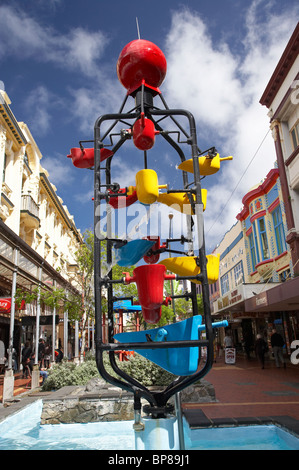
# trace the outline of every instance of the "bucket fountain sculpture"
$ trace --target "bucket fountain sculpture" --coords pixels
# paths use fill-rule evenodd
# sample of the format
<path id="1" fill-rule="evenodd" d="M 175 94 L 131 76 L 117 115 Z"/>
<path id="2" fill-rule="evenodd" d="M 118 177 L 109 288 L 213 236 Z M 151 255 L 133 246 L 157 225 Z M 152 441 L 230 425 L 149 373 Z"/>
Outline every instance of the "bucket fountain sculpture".
<path id="1" fill-rule="evenodd" d="M 77 168 L 94 168 L 94 224 L 95 232 L 94 255 L 94 276 L 96 339 L 96 359 L 99 372 L 106 381 L 133 394 L 134 400 L 136 449 L 184 449 L 180 419 L 179 392 L 205 376 L 213 365 L 213 328 L 227 326 L 226 322 L 212 324 L 209 297 L 209 283 L 217 282 L 219 270 L 219 257 L 205 254 L 204 220 L 203 216 L 208 192 L 201 188 L 201 176 L 214 175 L 220 168 L 220 162 L 233 157 L 220 157 L 214 146 L 202 153 L 197 144 L 195 119 L 189 111 L 169 108 L 159 88 L 166 75 L 167 64 L 163 52 L 152 42 L 139 39 L 128 43 L 121 52 L 117 64 L 117 74 L 120 82 L 128 92 L 118 112 L 99 116 L 94 125 L 94 148 L 85 149 L 81 140 L 79 149 L 72 149 L 69 156 Z M 160 233 L 135 240 L 111 238 L 111 210 L 122 211 L 136 202 L 150 207 L 158 202 L 181 212 L 186 217 L 187 235 L 181 234 L 180 243 L 187 245 L 187 250 L 178 252 L 170 249 L 170 242 L 179 241 L 170 238 L 160 244 Z M 176 298 L 176 294 L 165 298 L 164 291 L 165 279 L 190 280 L 191 288 L 182 295 L 192 301 L 192 316 L 186 320 L 155 328 L 137 332 L 114 334 L 113 303 L 124 298 L 115 294 L 115 284 L 136 284 L 144 322 L 154 326 L 160 319 L 162 305 Z M 176 376 L 163 390 L 153 391 L 120 369 L 115 359 L 118 350 L 135 351 Z M 112 182 L 113 164 L 121 147 L 131 140 L 135 148 L 142 155 L 134 186 L 122 188 L 119 183 Z M 158 168 L 151 168 L 148 151 L 152 152 L 160 142 L 166 142 L 174 154 L 173 159 L 182 180 L 181 188 L 173 188 L 168 184 L 158 182 Z M 135 269 L 132 277 L 127 273 L 119 280 L 112 279 L 112 270 L 104 274 L 101 268 L 101 260 L 111 267 L 114 253 L 120 266 L 126 266 L 143 263 Z M 108 339 L 104 340 L 102 330 L 103 292 L 107 292 L 108 308 Z M 99 208 L 103 203 L 107 209 L 107 235 L 104 239 L 98 234 L 101 218 Z M 201 284 L 204 312 L 203 317 L 198 313 L 196 284 Z M 109 355 L 110 364 L 117 377 L 112 376 L 105 368 L 103 356 L 106 351 Z M 161 255 L 166 252 L 182 255 L 159 260 Z M 101 242 L 106 244 L 106 260 L 102 259 Z M 201 349 L 206 348 L 206 359 L 201 366 Z M 171 397 L 175 397 L 176 415 L 172 415 L 174 408 L 169 402 Z M 146 417 L 142 416 L 141 398 L 148 403 L 142 407 Z M 192 178 L 192 182 L 188 182 L 188 173 Z M 154 101 L 160 100 L 161 108 Z M 177 120 L 184 121 L 184 126 Z M 133 98 L 134 107 L 130 102 Z"/>

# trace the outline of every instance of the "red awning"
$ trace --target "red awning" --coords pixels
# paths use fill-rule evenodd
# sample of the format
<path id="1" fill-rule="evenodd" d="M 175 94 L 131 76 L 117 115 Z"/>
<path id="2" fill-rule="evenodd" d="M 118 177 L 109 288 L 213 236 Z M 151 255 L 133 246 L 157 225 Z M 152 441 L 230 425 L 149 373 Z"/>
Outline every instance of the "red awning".
<path id="1" fill-rule="evenodd" d="M 0 313 L 10 313 L 11 311 L 11 298 L 0 298 Z M 15 303 L 15 309 L 18 310 L 23 310 L 25 307 L 25 301 L 22 301 L 20 308 L 19 309 Z"/>

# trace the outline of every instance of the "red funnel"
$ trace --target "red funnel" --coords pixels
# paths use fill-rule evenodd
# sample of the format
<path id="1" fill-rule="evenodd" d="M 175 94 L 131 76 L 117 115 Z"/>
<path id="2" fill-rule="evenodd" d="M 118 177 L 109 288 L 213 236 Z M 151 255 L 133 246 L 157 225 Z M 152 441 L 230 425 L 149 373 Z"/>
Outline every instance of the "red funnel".
<path id="1" fill-rule="evenodd" d="M 161 307 L 164 302 L 163 299 L 163 295 L 164 279 L 174 279 L 176 275 L 172 274 L 169 275 L 165 274 L 166 270 L 165 265 L 144 265 L 134 269 L 132 279 L 127 275 L 125 279 L 127 283 L 136 282 L 137 286 L 139 302 L 142 308 L 142 313 L 146 323 L 155 324 L 161 319 Z"/>
<path id="2" fill-rule="evenodd" d="M 72 159 L 73 165 L 79 168 L 90 168 L 94 166 L 94 148 L 87 148 L 83 149 L 79 148 L 73 148 L 69 151 L 71 152 L 67 157 Z M 114 155 L 111 150 L 104 148 L 103 147 L 100 151 L 100 161 L 102 161 Z"/>

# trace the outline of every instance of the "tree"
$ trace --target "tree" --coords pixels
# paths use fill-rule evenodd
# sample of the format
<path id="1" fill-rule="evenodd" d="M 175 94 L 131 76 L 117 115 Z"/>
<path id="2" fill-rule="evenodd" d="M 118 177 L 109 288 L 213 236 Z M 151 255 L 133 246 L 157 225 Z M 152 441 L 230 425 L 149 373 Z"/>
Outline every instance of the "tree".
<path id="1" fill-rule="evenodd" d="M 80 293 L 80 296 L 76 295 L 69 299 L 69 303 L 74 306 L 79 307 L 69 311 L 69 320 L 79 320 L 79 327 L 81 331 L 81 342 L 80 355 L 82 359 L 85 350 L 86 342 L 86 331 L 88 323 L 88 320 L 94 320 L 94 233 L 87 229 L 83 234 L 84 242 L 75 253 L 75 261 L 77 265 L 77 271 L 72 280 Z"/>
<path id="2" fill-rule="evenodd" d="M 181 298 L 173 299 L 172 302 L 175 302 L 175 313 L 177 317 L 181 320 L 188 318 L 193 315 L 192 308 L 192 304 L 191 299 Z M 180 282 L 175 280 L 171 281 L 169 280 L 165 282 L 165 290 L 168 295 L 178 295 L 182 293 L 182 288 L 181 290 Z M 198 314 L 203 314 L 203 309 L 202 296 L 200 293 L 197 297 Z"/>

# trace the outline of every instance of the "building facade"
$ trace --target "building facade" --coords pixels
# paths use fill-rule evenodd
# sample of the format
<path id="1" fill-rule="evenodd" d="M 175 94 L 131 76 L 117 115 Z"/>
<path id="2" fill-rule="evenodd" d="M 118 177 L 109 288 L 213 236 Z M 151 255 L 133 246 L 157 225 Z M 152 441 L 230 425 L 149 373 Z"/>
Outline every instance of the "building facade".
<path id="1" fill-rule="evenodd" d="M 212 311 L 214 315 L 228 319 L 236 347 L 240 350 L 244 350 L 245 338 L 253 350 L 256 335 L 261 333 L 269 339 L 274 324 L 287 340 L 289 351 L 292 340 L 296 338 L 299 332 L 299 319 L 296 311 L 289 311 L 287 315 L 281 305 L 268 307 L 268 297 L 275 288 L 281 288 L 295 278 L 291 263 L 291 252 L 286 240 L 287 226 L 281 187 L 278 170 L 275 168 L 270 171 L 264 180 L 251 189 L 242 199 L 243 207 L 237 217 L 237 222 L 225 235 L 215 251 L 220 253 L 220 268 L 218 292 L 212 297 L 213 303 Z"/>
<path id="2" fill-rule="evenodd" d="M 272 169 L 263 182 L 250 190 L 243 198 L 243 210 L 237 215 L 237 219 L 241 222 L 245 240 L 246 262 L 246 282 L 256 283 L 281 282 L 287 280 L 291 275 L 291 257 L 286 242 L 286 230 L 287 232 L 286 220 L 278 169 Z"/>
<path id="3" fill-rule="evenodd" d="M 287 230 L 286 242 L 290 245 L 291 251 L 291 261 L 295 275 L 299 275 L 299 155 L 299 41 L 299 23 L 298 23 L 266 88 L 259 102 L 269 109 L 270 124 L 277 158 L 277 162 L 281 183 L 286 216 Z"/>
<path id="4" fill-rule="evenodd" d="M 14 347 L 20 358 L 20 349 L 25 340 L 30 340 L 32 345 L 41 335 L 45 339 L 53 342 L 53 352 L 59 339 L 67 352 L 67 321 L 59 321 L 58 312 L 52 312 L 45 307 L 42 312 L 37 304 L 26 305 L 19 311 L 13 301 L 16 289 L 21 288 L 29 292 L 38 286 L 42 289 L 62 288 L 67 292 L 76 292 L 73 279 L 76 268 L 75 254 L 83 240 L 80 232 L 76 227 L 73 218 L 57 193 L 55 186 L 50 182 L 48 173 L 41 165 L 42 155 L 27 125 L 17 121 L 10 107 L 11 103 L 5 91 L 0 89 L 0 175 L 1 179 L 0 192 L 0 340 L 4 343 L 5 351 Z M 37 312 L 39 317 L 38 324 L 36 324 Z"/>
<path id="5" fill-rule="evenodd" d="M 211 298 L 213 303 L 213 315 L 229 319 L 236 346 L 242 349 L 249 338 L 252 347 L 257 333 L 262 333 L 268 340 L 273 326 L 283 335 L 286 346 L 286 353 L 291 354 L 293 341 L 299 338 L 299 115 L 299 23 L 293 33 L 259 102 L 268 108 L 276 158 L 276 167 L 271 170 L 263 181 L 250 190 L 243 198 L 243 208 L 237 216 L 238 222 L 226 235 L 215 251 L 221 254 L 219 284 L 214 286 Z M 237 278 L 234 274 L 242 271 L 243 281 L 237 285 Z M 237 255 L 242 255 L 239 262 Z M 237 266 L 242 259 L 242 265 Z"/>

